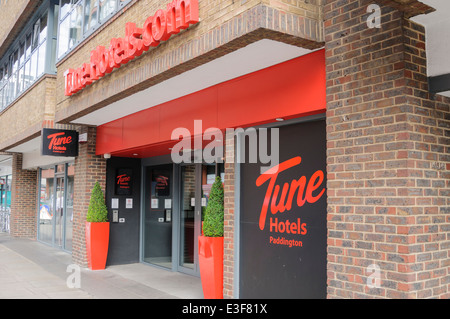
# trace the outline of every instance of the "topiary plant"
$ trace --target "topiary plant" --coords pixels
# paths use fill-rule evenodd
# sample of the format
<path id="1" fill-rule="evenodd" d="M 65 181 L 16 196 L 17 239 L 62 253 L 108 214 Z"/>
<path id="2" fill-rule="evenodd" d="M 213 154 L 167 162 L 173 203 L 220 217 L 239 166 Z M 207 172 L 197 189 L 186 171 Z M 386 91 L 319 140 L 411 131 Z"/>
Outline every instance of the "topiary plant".
<path id="1" fill-rule="evenodd" d="M 224 192 L 222 183 L 220 177 L 216 177 L 214 184 L 212 186 L 207 207 L 206 208 L 203 225 L 203 232 L 205 237 L 223 237 L 224 231 Z"/>
<path id="2" fill-rule="evenodd" d="M 108 222 L 107 213 L 107 208 L 105 202 L 104 195 L 98 182 L 96 182 L 92 191 L 86 219 L 89 222 Z"/>

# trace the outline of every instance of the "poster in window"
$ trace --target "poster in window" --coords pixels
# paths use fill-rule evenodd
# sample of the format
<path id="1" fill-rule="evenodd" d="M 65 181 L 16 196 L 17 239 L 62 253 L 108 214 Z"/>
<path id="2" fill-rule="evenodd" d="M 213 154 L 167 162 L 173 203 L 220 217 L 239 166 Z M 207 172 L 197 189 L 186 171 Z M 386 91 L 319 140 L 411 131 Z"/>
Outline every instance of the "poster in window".
<path id="1" fill-rule="evenodd" d="M 154 187 L 153 194 L 157 197 L 165 197 L 170 196 L 170 182 L 169 175 L 167 174 L 153 174 L 152 181 L 152 183 Z"/>
<path id="2" fill-rule="evenodd" d="M 115 182 L 116 180 L 115 189 L 115 195 L 131 195 L 132 193 L 132 169 L 128 168 L 121 168 L 123 169 L 118 169 L 116 172 L 116 177 Z"/>

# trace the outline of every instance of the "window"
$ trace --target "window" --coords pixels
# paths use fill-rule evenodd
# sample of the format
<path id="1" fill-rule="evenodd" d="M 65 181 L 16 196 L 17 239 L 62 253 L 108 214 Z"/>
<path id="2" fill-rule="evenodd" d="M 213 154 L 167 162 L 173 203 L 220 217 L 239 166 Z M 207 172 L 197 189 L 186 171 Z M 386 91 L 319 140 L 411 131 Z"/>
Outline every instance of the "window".
<path id="1" fill-rule="evenodd" d="M 17 89 L 18 93 L 22 92 L 23 88 L 24 74 L 24 63 L 25 57 L 24 44 L 21 43 L 19 47 L 19 67 L 17 85 Z"/>
<path id="2" fill-rule="evenodd" d="M 53 228 L 52 224 L 54 208 L 54 181 L 55 175 L 54 168 L 50 168 L 48 169 L 42 169 L 40 173 L 40 190 L 39 219 L 38 239 L 48 243 L 52 243 L 53 238 Z"/>
<path id="3" fill-rule="evenodd" d="M 119 11 L 123 7 L 132 0 L 60 0 L 59 22 L 58 35 L 58 45 L 57 58 L 60 59 L 78 45 L 102 24 L 107 21 Z"/>
<path id="4" fill-rule="evenodd" d="M 83 18 L 82 13 L 82 2 L 80 1 L 72 11 L 70 15 L 70 22 L 69 43 L 69 48 L 71 48 L 81 40 L 82 32 L 82 22 Z"/>
<path id="5" fill-rule="evenodd" d="M 11 204 L 11 175 L 6 175 L 8 176 L 1 176 L 0 179 L 0 210 L 6 210 L 10 208 Z"/>
<path id="6" fill-rule="evenodd" d="M 66 16 L 61 22 L 59 27 L 58 44 L 59 42 L 58 49 L 58 58 L 60 58 L 63 54 L 67 52 L 69 48 L 69 42 L 70 22 L 70 16 Z"/>
<path id="7" fill-rule="evenodd" d="M 25 57 L 24 76 L 24 89 L 28 88 L 31 83 L 30 73 L 31 67 L 30 69 L 31 62 L 31 58 L 30 60 L 31 54 L 31 34 L 26 35 L 25 50 Z"/>
<path id="8" fill-rule="evenodd" d="M 97 25 L 98 21 L 98 16 L 97 18 L 98 10 L 98 1 L 96 0 L 85 0 L 85 4 L 84 13 L 85 11 L 84 18 L 84 28 L 85 32 L 90 30 Z"/>
<path id="9" fill-rule="evenodd" d="M 48 21 L 47 14 L 46 12 L 42 18 L 41 16 L 39 30 L 40 31 L 39 38 L 39 43 L 42 43 L 47 37 L 47 25 Z"/>
<path id="10" fill-rule="evenodd" d="M 32 48 L 30 49 L 34 50 L 36 49 L 39 43 L 39 36 L 40 24 L 38 20 L 34 25 L 33 29 L 32 38 Z"/>
<path id="11" fill-rule="evenodd" d="M 54 23 L 49 21 L 49 16 L 54 16 L 48 14 L 49 10 L 55 10 L 55 7 L 60 7 L 48 2 L 38 9 L 34 17 L 17 38 L 0 61 L 0 111 L 8 106 L 35 81 L 44 73 L 50 71 L 56 72 L 56 67 L 48 65 L 52 59 L 47 57 L 51 53 L 47 45 L 48 39 L 51 39 L 53 48 L 56 49 L 56 31 L 52 37 L 48 35 L 49 27 L 49 23 Z"/>
<path id="12" fill-rule="evenodd" d="M 115 0 L 99 0 L 100 2 L 100 21 L 105 21 L 116 9 L 117 1 Z"/>
<path id="13" fill-rule="evenodd" d="M 4 80 L 3 73 L 3 68 L 0 68 L 0 105 L 3 105 L 3 78 Z"/>
<path id="14" fill-rule="evenodd" d="M 70 0 L 61 0 L 60 3 L 60 12 L 61 16 L 65 16 L 70 12 L 72 1 Z"/>

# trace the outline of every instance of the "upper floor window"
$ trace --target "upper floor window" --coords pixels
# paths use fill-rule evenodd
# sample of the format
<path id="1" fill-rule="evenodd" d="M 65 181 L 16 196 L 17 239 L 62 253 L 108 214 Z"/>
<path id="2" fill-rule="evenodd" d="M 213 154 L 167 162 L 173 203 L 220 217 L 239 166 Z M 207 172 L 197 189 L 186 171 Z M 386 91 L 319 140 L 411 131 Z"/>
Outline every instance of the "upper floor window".
<path id="1" fill-rule="evenodd" d="M 8 49 L 6 53 L 0 60 L 0 111 L 10 104 L 39 78 L 45 73 L 56 73 L 56 68 L 54 65 L 54 51 L 52 48 L 56 42 L 56 32 L 49 34 L 49 27 L 52 23 L 55 12 L 59 12 L 59 8 L 55 11 L 56 6 L 50 1 L 44 3 L 38 10 L 13 43 Z"/>
<path id="2" fill-rule="evenodd" d="M 59 25 L 57 58 L 60 59 L 78 45 L 102 24 L 110 18 L 116 13 L 125 5 L 132 0 L 60 0 Z"/>

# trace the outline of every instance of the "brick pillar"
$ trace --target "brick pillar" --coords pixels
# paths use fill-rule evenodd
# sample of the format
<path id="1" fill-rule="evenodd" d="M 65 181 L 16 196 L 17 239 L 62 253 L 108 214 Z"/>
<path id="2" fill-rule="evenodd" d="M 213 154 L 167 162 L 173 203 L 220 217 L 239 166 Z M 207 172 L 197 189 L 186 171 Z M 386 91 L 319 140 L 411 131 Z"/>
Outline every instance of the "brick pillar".
<path id="1" fill-rule="evenodd" d="M 37 190 L 38 175 L 36 170 L 26 170 L 22 169 L 23 156 L 19 153 L 14 153 L 12 159 L 12 174 L 11 205 L 10 228 L 10 232 L 11 236 L 19 238 L 36 239 L 37 233 Z"/>
<path id="2" fill-rule="evenodd" d="M 401 12 L 382 5 L 381 28 L 369 28 L 366 23 L 369 15 L 366 11 L 372 0 L 327 0 L 324 9 L 325 23 L 327 82 L 327 154 L 328 186 L 328 298 L 402 298 L 449 297 L 450 220 L 449 215 L 449 110 L 450 100 L 428 94 L 426 71 L 425 34 L 423 28 L 403 18 Z M 379 276 L 380 281 L 371 281 Z"/>
<path id="3" fill-rule="evenodd" d="M 88 141 L 79 145 L 79 155 L 75 161 L 74 194 L 74 210 L 73 239 L 72 258 L 73 262 L 83 267 L 87 267 L 87 259 L 85 241 L 85 222 L 92 189 L 98 180 L 104 192 L 106 181 L 106 160 L 101 156 L 95 156 L 96 138 L 96 127 L 81 127 L 80 133 L 88 133 Z"/>
<path id="4" fill-rule="evenodd" d="M 235 160 L 234 134 L 230 134 L 230 137 L 227 133 L 225 148 L 225 160 L 224 171 L 225 175 L 224 188 L 224 298 L 231 299 L 234 297 L 233 291 L 234 287 L 234 237 L 235 229 L 234 224 L 235 192 L 234 194 L 235 186 Z"/>

